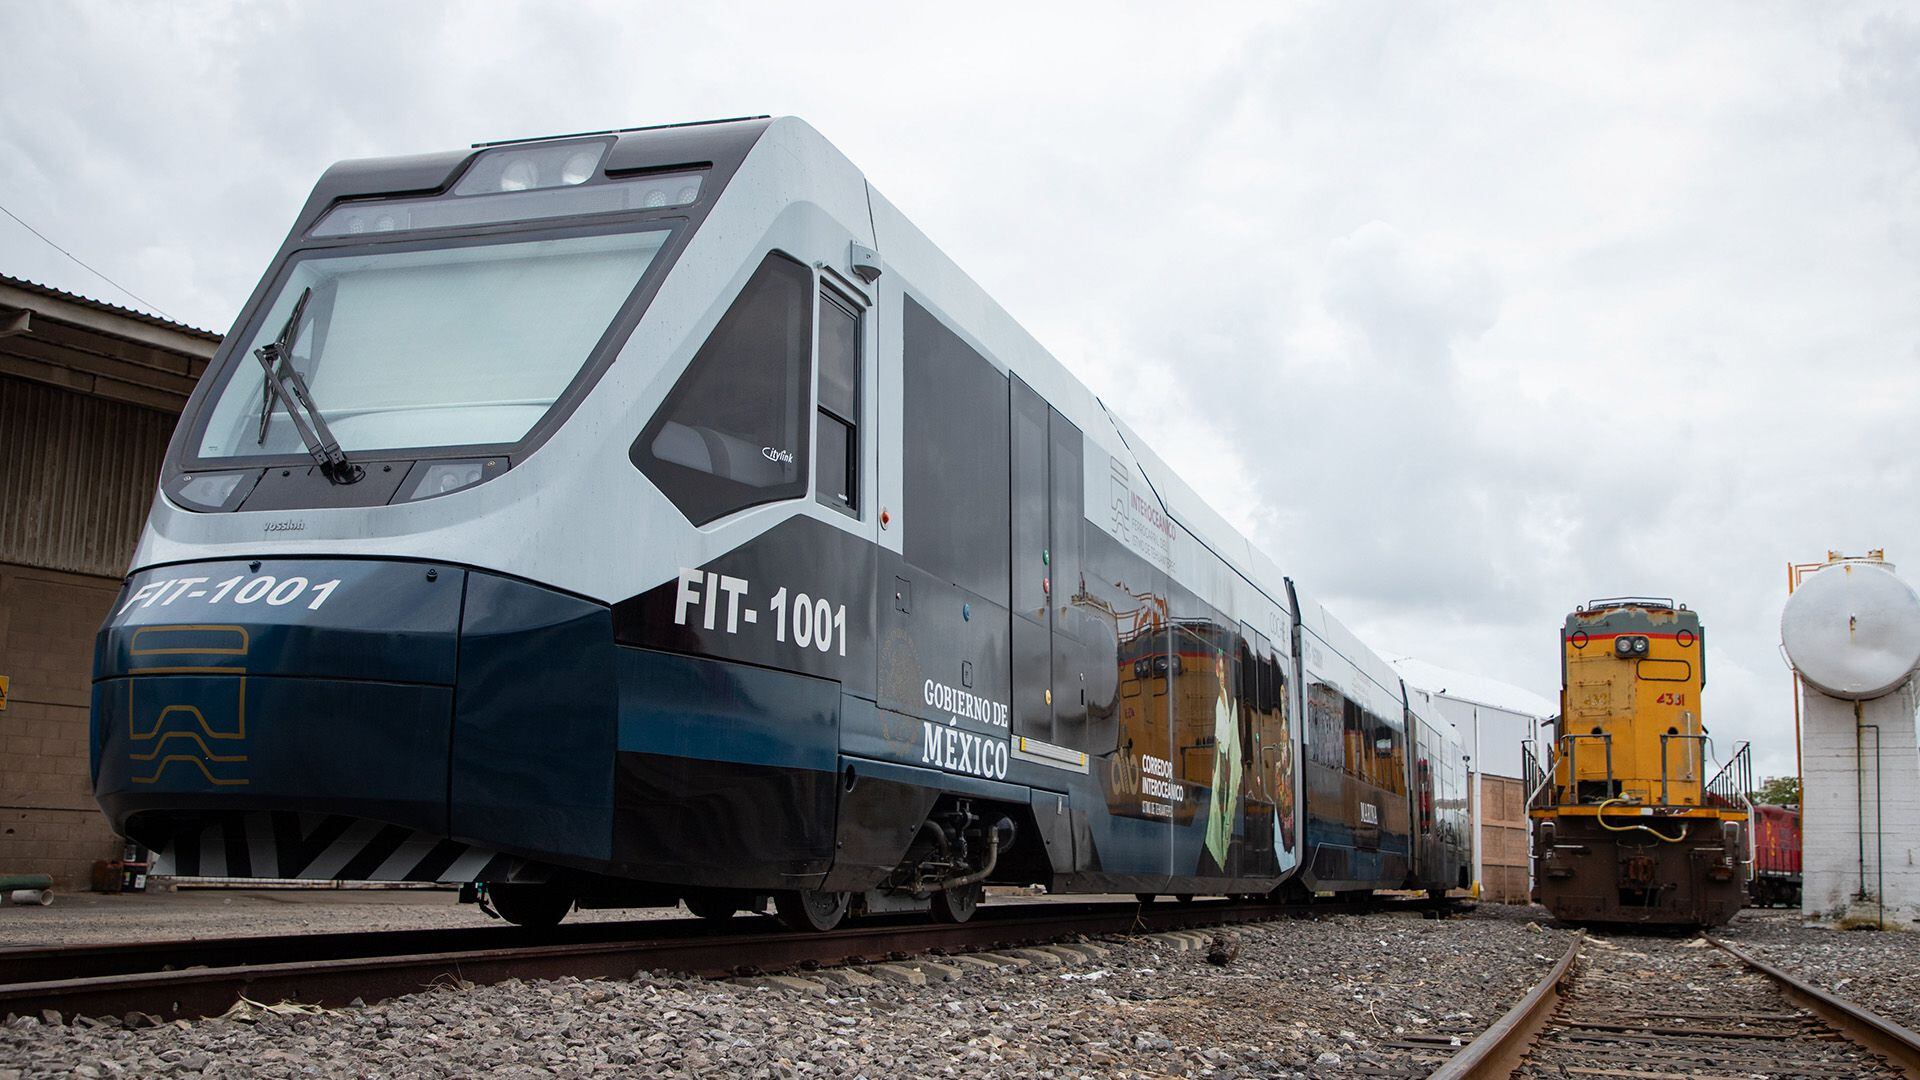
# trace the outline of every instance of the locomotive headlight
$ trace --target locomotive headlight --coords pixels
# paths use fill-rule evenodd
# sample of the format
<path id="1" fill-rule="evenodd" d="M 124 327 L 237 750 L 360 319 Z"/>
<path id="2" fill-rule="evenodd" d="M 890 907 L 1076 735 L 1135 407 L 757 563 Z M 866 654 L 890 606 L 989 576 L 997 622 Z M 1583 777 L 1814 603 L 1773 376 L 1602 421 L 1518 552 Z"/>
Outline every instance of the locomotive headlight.
<path id="1" fill-rule="evenodd" d="M 1650 643 L 1647 637 L 1642 636 L 1633 639 L 1633 650 L 1636 655 L 1646 655 L 1649 651 Z"/>
<path id="2" fill-rule="evenodd" d="M 1615 650 L 1617 654 L 1624 657 L 1630 655 L 1633 649 L 1633 639 L 1625 636 L 1615 638 Z"/>
<path id="3" fill-rule="evenodd" d="M 415 501 L 455 492 L 477 484 L 491 473 L 498 473 L 497 461 L 458 461 L 454 462 L 436 462 L 426 465 L 405 497 L 405 501 Z"/>

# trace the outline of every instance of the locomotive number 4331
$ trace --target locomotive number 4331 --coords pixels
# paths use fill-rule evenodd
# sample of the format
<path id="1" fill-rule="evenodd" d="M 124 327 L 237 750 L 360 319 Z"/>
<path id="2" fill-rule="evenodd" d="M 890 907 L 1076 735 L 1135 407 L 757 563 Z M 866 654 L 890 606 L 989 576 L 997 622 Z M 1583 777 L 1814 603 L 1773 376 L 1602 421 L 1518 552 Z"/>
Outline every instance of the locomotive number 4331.
<path id="1" fill-rule="evenodd" d="M 675 606 L 674 624 L 685 626 L 696 623 L 704 629 L 734 634 L 745 632 L 764 633 L 759 628 L 763 613 L 777 643 L 793 642 L 796 646 L 846 656 L 846 606 L 800 592 L 791 594 L 784 585 L 774 592 L 762 609 L 753 602 L 751 583 L 746 579 L 698 569 L 681 568 Z"/>

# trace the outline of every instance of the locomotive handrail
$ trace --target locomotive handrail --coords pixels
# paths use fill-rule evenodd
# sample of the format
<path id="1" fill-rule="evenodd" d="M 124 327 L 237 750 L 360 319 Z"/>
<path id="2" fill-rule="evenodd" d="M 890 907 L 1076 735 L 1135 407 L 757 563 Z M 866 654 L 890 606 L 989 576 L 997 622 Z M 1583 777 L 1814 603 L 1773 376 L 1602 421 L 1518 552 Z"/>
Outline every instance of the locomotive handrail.
<path id="1" fill-rule="evenodd" d="M 1606 597 L 1589 600 L 1581 610 L 1592 610 L 1604 605 L 1610 606 L 1619 605 L 1657 606 L 1671 609 L 1676 607 L 1674 598 L 1662 597 L 1627 595 L 1629 596 Z"/>
<path id="2" fill-rule="evenodd" d="M 1752 788 L 1751 759 L 1751 744 L 1743 741 L 1732 757 L 1705 787 L 1703 803 L 1722 802 L 1733 808 L 1746 810 L 1751 817 L 1753 805 L 1748 795 Z"/>
<path id="3" fill-rule="evenodd" d="M 1570 794 L 1571 802 L 1565 805 L 1582 805 L 1584 801 L 1580 797 L 1578 762 L 1578 743 L 1583 740 L 1596 740 L 1600 742 L 1604 751 L 1605 771 L 1605 784 L 1603 800 L 1615 794 L 1615 780 L 1612 750 L 1612 735 L 1605 733 L 1569 733 L 1560 736 L 1557 742 L 1565 745 L 1564 751 L 1556 755 L 1556 771 L 1549 774 L 1549 781 L 1557 781 L 1557 760 L 1564 759 L 1567 764 L 1567 784 L 1565 790 Z M 1556 794 L 1560 789 L 1560 785 L 1553 783 Z M 1562 805 L 1556 795 L 1554 805 Z"/>
<path id="4" fill-rule="evenodd" d="M 1674 779 L 1670 765 L 1670 745 L 1675 741 L 1696 743 L 1699 757 L 1692 762 L 1692 782 L 1698 785 L 1698 793 L 1694 805 L 1705 805 L 1707 792 L 1703 766 L 1708 749 L 1708 736 L 1701 734 L 1662 733 L 1660 737 L 1661 774 L 1660 803 L 1664 805 L 1674 805 L 1670 788 Z"/>
<path id="5" fill-rule="evenodd" d="M 1525 806 L 1529 809 L 1541 808 L 1541 797 L 1546 791 L 1552 780 L 1554 763 L 1553 755 L 1549 749 L 1546 764 L 1543 768 L 1533 748 L 1533 740 L 1525 740 L 1522 745 L 1523 761 L 1523 783 L 1526 794 Z"/>

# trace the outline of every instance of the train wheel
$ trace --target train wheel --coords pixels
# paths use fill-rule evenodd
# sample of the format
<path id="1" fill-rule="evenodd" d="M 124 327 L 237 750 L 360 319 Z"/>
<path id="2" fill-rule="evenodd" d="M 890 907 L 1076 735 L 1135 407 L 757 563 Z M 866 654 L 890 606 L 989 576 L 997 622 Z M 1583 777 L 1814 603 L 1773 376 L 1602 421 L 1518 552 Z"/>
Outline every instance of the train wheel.
<path id="1" fill-rule="evenodd" d="M 491 884 L 486 887 L 485 897 L 502 918 L 517 925 L 538 928 L 550 927 L 558 924 L 572 909 L 575 901 L 570 894 L 555 886 L 544 884 Z"/>
<path id="2" fill-rule="evenodd" d="M 777 916 L 784 925 L 793 930 L 825 932 L 833 929 L 844 919 L 849 909 L 851 897 L 847 892 L 824 892 L 816 890 L 800 890 L 775 893 L 774 900 Z"/>
<path id="3" fill-rule="evenodd" d="M 1189 904 L 1193 902 L 1194 898 L 1194 894 L 1175 894 L 1175 900 L 1180 904 Z"/>
<path id="4" fill-rule="evenodd" d="M 943 890 L 934 894 L 931 899 L 931 911 L 937 921 L 956 924 L 968 921 L 977 910 L 984 893 L 984 886 L 976 883 L 956 889 Z"/>
<path id="5" fill-rule="evenodd" d="M 718 896 L 693 894 L 682 898 L 685 905 L 692 914 L 704 920 L 720 922 L 731 919 L 738 909 L 733 899 Z"/>
<path id="6" fill-rule="evenodd" d="M 1135 895 L 1137 902 L 1143 905 L 1152 904 L 1157 898 L 1157 894 L 1147 893 L 1136 893 Z"/>

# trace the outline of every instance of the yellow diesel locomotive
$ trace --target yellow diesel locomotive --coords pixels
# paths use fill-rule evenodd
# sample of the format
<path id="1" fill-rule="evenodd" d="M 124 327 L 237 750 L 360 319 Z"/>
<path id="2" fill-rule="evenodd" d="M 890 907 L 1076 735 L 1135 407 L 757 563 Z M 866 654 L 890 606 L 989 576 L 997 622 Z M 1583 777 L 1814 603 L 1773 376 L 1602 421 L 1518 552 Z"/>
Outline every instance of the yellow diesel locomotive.
<path id="1" fill-rule="evenodd" d="M 1567 616 L 1561 639 L 1563 677 L 1560 714 L 1551 724 L 1552 741 L 1544 767 L 1529 757 L 1529 814 L 1533 822 L 1535 899 L 1567 922 L 1713 926 L 1725 923 L 1743 906 L 1749 862 L 1746 836 L 1751 765 L 1745 743 L 1711 780 L 1706 775 L 1713 748 L 1702 719 L 1701 694 L 1705 684 L 1704 629 L 1698 614 L 1668 599 L 1634 598 L 1594 600 Z"/>

